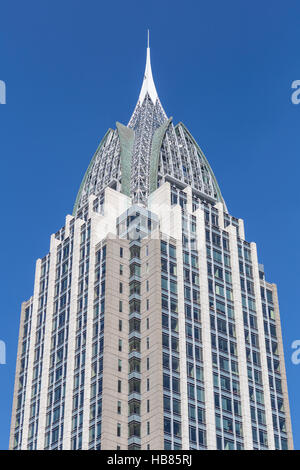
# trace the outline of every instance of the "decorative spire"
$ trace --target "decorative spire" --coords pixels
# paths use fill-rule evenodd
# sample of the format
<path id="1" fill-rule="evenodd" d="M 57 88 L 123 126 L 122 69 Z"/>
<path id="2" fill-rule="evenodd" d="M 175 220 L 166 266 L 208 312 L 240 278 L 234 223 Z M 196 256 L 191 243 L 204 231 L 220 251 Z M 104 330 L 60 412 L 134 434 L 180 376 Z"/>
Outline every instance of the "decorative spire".
<path id="1" fill-rule="evenodd" d="M 147 91 L 152 101 L 154 105 L 156 101 L 158 97 L 158 96 L 155 85 L 153 79 L 151 66 L 150 51 L 149 35 L 149 31 L 148 29 L 147 40 L 147 48 L 146 65 L 145 69 L 144 78 L 138 101 L 141 105 L 143 101 Z"/>
<path id="2" fill-rule="evenodd" d="M 227 213 L 225 204 L 213 173 L 202 151 L 186 128 L 181 123 L 174 127 L 172 117 L 168 119 L 157 94 L 152 75 L 150 57 L 149 30 L 147 36 L 147 56 L 145 74 L 140 95 L 132 116 L 127 126 L 117 123 L 117 130 L 110 129 L 104 137 L 89 166 L 79 190 L 74 209 L 74 215 L 86 204 L 91 193 L 98 196 L 108 185 L 131 198 L 132 202 L 146 207 L 148 203 L 148 196 L 154 191 L 165 181 L 179 181 L 185 186 L 192 187 L 196 193 L 213 202 L 222 202 Z"/>

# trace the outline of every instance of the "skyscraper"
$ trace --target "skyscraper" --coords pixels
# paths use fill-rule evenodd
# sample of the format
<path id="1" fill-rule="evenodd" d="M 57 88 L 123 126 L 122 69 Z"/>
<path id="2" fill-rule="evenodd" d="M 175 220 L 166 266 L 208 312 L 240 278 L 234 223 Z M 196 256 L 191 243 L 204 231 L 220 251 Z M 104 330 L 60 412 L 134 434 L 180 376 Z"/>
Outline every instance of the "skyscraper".
<path id="1" fill-rule="evenodd" d="M 246 241 L 243 222 L 229 214 L 213 171 L 200 148 L 183 123 L 175 124 L 168 118 L 159 100 L 152 76 L 148 43 L 145 74 L 137 105 L 127 126 L 117 122 L 116 128 L 107 131 L 89 165 L 78 192 L 72 216 L 66 215 L 65 226 L 51 236 L 49 254 L 37 260 L 33 296 L 22 304 L 10 441 L 10 449 L 289 449 L 293 447 L 287 387 L 276 285 L 266 281 L 263 265 L 259 264 L 255 243 Z"/>

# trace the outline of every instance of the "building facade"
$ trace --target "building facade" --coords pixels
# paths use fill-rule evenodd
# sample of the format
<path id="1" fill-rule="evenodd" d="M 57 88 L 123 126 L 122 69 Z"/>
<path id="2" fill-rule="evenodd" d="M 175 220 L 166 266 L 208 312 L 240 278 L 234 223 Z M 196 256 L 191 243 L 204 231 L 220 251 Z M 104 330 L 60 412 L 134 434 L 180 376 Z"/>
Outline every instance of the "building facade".
<path id="1" fill-rule="evenodd" d="M 276 285 L 266 280 L 263 266 L 258 262 L 256 244 L 246 240 L 243 221 L 229 214 L 213 171 L 197 143 L 182 122 L 175 126 L 162 107 L 153 81 L 148 44 L 145 74 L 137 105 L 127 126 L 118 123 L 105 134 L 85 174 L 76 199 L 73 215 L 66 215 L 65 226 L 51 236 L 50 251 L 44 258 L 37 260 L 33 296 L 22 305 L 9 449 L 292 449 L 293 445 L 278 301 Z"/>

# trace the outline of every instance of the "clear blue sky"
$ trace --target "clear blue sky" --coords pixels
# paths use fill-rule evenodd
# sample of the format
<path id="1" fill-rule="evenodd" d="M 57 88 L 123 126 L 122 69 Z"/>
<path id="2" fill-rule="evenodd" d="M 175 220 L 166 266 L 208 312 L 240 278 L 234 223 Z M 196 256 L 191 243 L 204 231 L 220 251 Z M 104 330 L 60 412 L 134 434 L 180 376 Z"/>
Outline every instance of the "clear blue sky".
<path id="1" fill-rule="evenodd" d="M 7 104 L 0 107 L 1 205 L 1 309 L 0 338 L 7 344 L 7 365 L 0 365 L 0 449 L 7 449 L 9 431 L 19 320 L 20 304 L 32 295 L 35 260 L 48 252 L 50 235 L 64 225 L 65 215 L 71 211 L 81 179 L 98 144 L 107 129 L 115 126 L 115 120 L 127 123 L 136 102 L 141 84 L 145 60 L 146 29 L 150 28 L 153 73 L 159 95 L 167 114 L 185 123 L 204 151 L 214 171 L 231 214 L 245 219 L 247 241 L 257 241 L 260 262 L 265 264 L 267 279 L 278 284 L 295 445 L 300 448 L 299 366 L 291 363 L 291 342 L 300 338 L 299 315 L 299 171 L 300 140 L 299 136 L 300 106 L 291 104 L 291 81 L 300 79 L 299 30 L 300 1 L 198 1 L 116 0 L 112 2 L 67 0 L 21 1 L 3 0 L 0 9 L 0 78 L 7 84 Z"/>

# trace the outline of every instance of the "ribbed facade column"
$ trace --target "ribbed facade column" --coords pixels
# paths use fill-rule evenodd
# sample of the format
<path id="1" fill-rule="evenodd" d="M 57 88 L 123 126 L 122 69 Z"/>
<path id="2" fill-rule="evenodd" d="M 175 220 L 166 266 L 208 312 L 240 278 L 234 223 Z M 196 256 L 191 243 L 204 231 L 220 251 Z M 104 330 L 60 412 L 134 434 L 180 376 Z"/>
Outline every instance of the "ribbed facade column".
<path id="1" fill-rule="evenodd" d="M 14 441 L 16 421 L 17 406 L 19 386 L 19 383 L 21 364 L 22 347 L 23 339 L 24 322 L 25 316 L 25 312 L 26 308 L 30 305 L 30 300 L 22 303 L 21 310 L 19 332 L 18 346 L 17 355 L 16 368 L 15 375 L 14 392 L 12 410 L 12 415 L 10 431 L 9 449 L 12 450 L 14 447 Z"/>
<path id="2" fill-rule="evenodd" d="M 236 227 L 230 225 L 225 229 L 229 235 L 230 254 L 231 262 L 232 280 L 233 294 L 235 318 L 236 334 L 238 354 L 239 379 L 240 387 L 241 406 L 243 427 L 244 449 L 249 450 L 253 449 L 252 429 L 250 409 L 249 387 L 248 380 L 245 337 L 243 315 L 241 290 L 239 264 L 238 253 L 237 234 Z"/>
<path id="3" fill-rule="evenodd" d="M 129 343 L 128 339 L 129 331 L 129 279 L 130 275 L 129 268 L 129 256 L 128 241 L 119 239 L 109 239 L 108 237 L 106 243 L 106 258 L 107 262 L 106 271 L 104 327 L 103 372 L 102 410 L 101 437 L 101 450 L 107 450 L 116 449 L 118 445 L 122 451 L 128 448 L 128 396 L 129 392 L 128 379 L 128 365 Z M 123 283 L 123 290 L 124 294 L 120 297 L 119 288 L 120 281 Z M 123 247 L 124 253 L 123 258 L 120 258 L 120 247 Z M 121 370 L 118 369 L 118 360 L 122 360 L 122 365 Z M 118 413 L 118 402 L 121 402 L 121 414 Z M 122 331 L 119 330 L 119 320 L 122 319 Z M 118 422 L 120 425 L 120 436 L 117 435 Z M 120 313 L 120 307 L 119 302 L 122 298 L 122 310 Z M 123 267 L 122 274 L 120 274 L 120 263 Z"/>
<path id="4" fill-rule="evenodd" d="M 82 438 L 82 449 L 86 451 L 89 447 L 89 430 L 90 408 L 91 384 L 92 347 L 93 335 L 93 314 L 94 294 L 95 272 L 95 250 L 96 242 L 95 231 L 96 221 L 99 215 L 92 212 L 92 203 L 93 199 L 91 198 L 89 202 L 90 232 L 89 270 L 88 277 L 88 306 L 86 314 L 87 314 L 86 335 L 85 362 L 84 390 L 83 413 Z M 76 264 L 76 281 L 78 286 L 79 259 Z M 80 244 L 80 232 L 77 237 Z M 75 336 L 73 342 L 75 348 Z M 73 353 L 75 357 L 75 351 Z"/>
<path id="5" fill-rule="evenodd" d="M 173 235 L 176 240 L 177 273 L 178 306 L 179 347 L 180 361 L 180 383 L 181 405 L 181 417 L 182 439 L 182 449 L 184 450 L 189 449 L 189 426 L 188 407 L 187 384 L 187 370 L 186 347 L 185 309 L 184 300 L 183 260 L 182 239 L 182 220 L 181 209 L 178 205 L 173 209 L 174 213 L 174 219 L 177 221 L 176 228 L 177 233 Z"/>
<path id="6" fill-rule="evenodd" d="M 76 219 L 74 223 L 73 251 L 72 262 L 72 273 L 70 305 L 69 320 L 68 347 L 68 361 L 66 375 L 65 401 L 64 416 L 63 450 L 67 450 L 71 449 L 72 414 L 73 402 L 74 373 L 75 359 L 75 348 L 76 350 L 75 342 L 77 322 L 78 296 L 78 281 L 79 269 L 80 247 L 81 228 L 84 223 L 83 219 Z"/>
<path id="7" fill-rule="evenodd" d="M 33 378 L 34 360 L 35 341 L 34 339 L 37 323 L 37 316 L 39 297 L 39 283 L 41 272 L 41 259 L 38 259 L 36 263 L 35 279 L 34 284 L 34 289 L 32 305 L 32 317 L 30 337 L 30 347 L 28 359 L 27 380 L 26 386 L 25 403 L 24 411 L 23 428 L 22 439 L 20 447 L 23 451 L 27 449 L 30 412 L 30 408 L 32 391 L 31 387 Z"/>
<path id="8" fill-rule="evenodd" d="M 262 375 L 262 379 L 264 392 L 264 396 L 266 420 L 268 439 L 268 447 L 270 450 L 275 449 L 274 433 L 271 402 L 270 393 L 270 389 L 268 371 L 267 356 L 265 340 L 263 314 L 260 287 L 260 283 L 258 263 L 257 254 L 256 243 L 251 242 L 250 246 L 253 271 L 253 277 L 256 305 L 257 320 L 260 351 Z"/>
<path id="9" fill-rule="evenodd" d="M 161 288 L 161 250 L 160 245 L 159 232 L 156 232 L 156 239 L 143 239 L 142 246 L 142 296 L 145 305 L 148 297 L 149 303 L 149 310 L 144 309 L 141 320 L 141 356 L 142 387 L 141 418 L 142 425 L 141 446 L 142 450 L 146 450 L 148 445 L 151 450 L 164 450 L 164 420 L 163 397 L 162 330 L 162 326 L 161 299 L 162 295 Z M 147 432 L 147 422 L 150 422 L 150 433 Z M 147 390 L 147 379 L 149 379 L 149 390 Z M 147 291 L 146 285 L 147 281 L 149 290 Z M 148 253 L 146 256 L 146 249 Z"/>
<path id="10" fill-rule="evenodd" d="M 204 380 L 205 398 L 205 411 L 207 448 L 210 450 L 216 449 L 216 436 L 215 413 L 213 379 L 212 360 L 211 349 L 212 351 L 211 340 L 211 334 L 209 308 L 208 283 L 207 260 L 204 211 L 201 207 L 193 214 L 196 216 L 197 232 L 197 247 L 199 258 L 199 274 L 200 294 L 201 316 L 202 333 L 203 355 Z"/>
<path id="11" fill-rule="evenodd" d="M 277 288 L 276 284 L 272 284 L 273 300 L 275 314 L 276 328 L 278 344 L 279 355 L 280 363 L 280 370 L 282 382 L 282 387 L 284 404 L 284 408 L 286 420 L 286 428 L 288 443 L 288 449 L 292 451 L 294 447 L 293 443 L 292 426 L 291 422 L 289 401 L 288 394 L 288 390 L 285 365 L 283 344 L 281 324 L 280 320 L 279 307 Z"/>
<path id="12" fill-rule="evenodd" d="M 54 303 L 53 301 L 54 297 L 55 282 L 56 274 L 56 265 L 57 247 L 60 243 L 58 239 L 56 239 L 54 233 L 51 237 L 50 246 L 50 260 L 48 276 L 48 290 L 47 311 L 45 324 L 45 328 L 43 352 L 43 364 L 41 380 L 40 402 L 39 411 L 38 431 L 37 440 L 37 450 L 41 450 L 44 448 L 47 407 L 48 392 L 51 349 L 52 323 Z M 32 340 L 34 340 L 34 333 L 32 329 Z"/>

